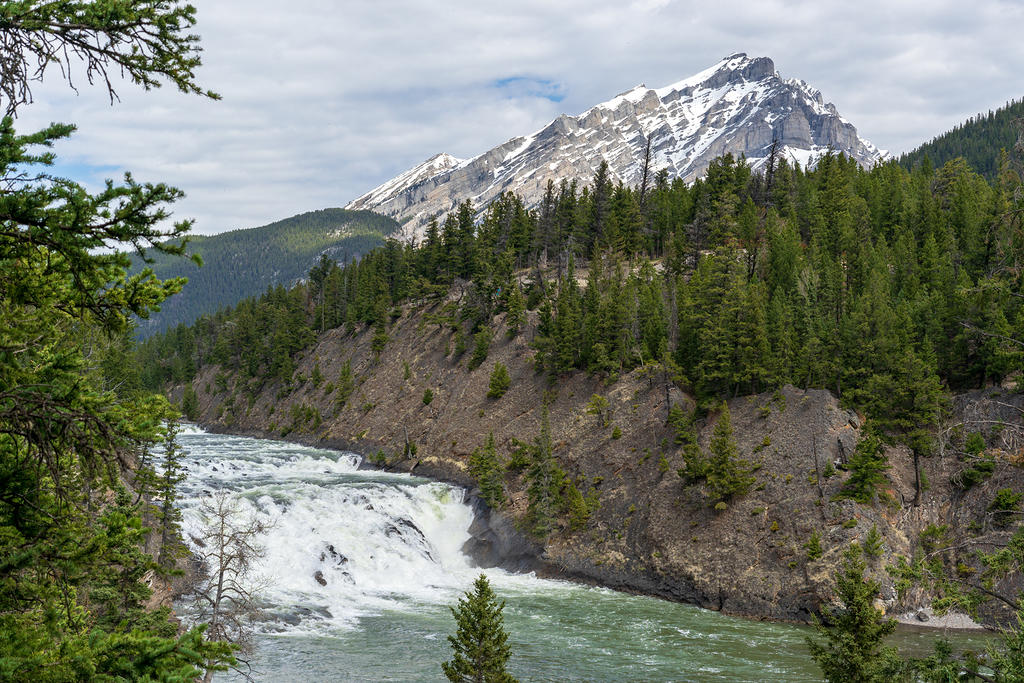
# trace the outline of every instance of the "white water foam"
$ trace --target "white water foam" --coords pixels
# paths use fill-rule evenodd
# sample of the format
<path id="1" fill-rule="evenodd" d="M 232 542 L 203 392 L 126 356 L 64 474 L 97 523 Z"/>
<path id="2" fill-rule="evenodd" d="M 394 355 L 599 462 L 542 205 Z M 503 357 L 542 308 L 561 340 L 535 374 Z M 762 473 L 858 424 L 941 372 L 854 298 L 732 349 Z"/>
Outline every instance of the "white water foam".
<path id="1" fill-rule="evenodd" d="M 181 421 L 178 434 L 182 436 L 192 436 L 207 433 L 202 428 L 194 424 Z"/>
<path id="2" fill-rule="evenodd" d="M 199 504 L 216 490 L 226 490 L 239 501 L 245 514 L 259 516 L 273 525 L 261 542 L 267 551 L 256 571 L 270 618 L 266 630 L 297 633 L 355 627 L 358 618 L 388 611 L 414 610 L 418 604 L 451 604 L 480 571 L 461 550 L 473 519 L 472 508 L 463 502 L 464 489 L 400 474 L 358 470 L 361 456 L 288 444 L 196 432 L 182 434 L 181 443 L 187 454 L 188 479 L 181 486 L 185 536 L 194 543 L 202 525 Z M 487 573 L 523 587 L 540 580 L 491 571 Z M 317 580 L 318 571 L 326 586 Z"/>

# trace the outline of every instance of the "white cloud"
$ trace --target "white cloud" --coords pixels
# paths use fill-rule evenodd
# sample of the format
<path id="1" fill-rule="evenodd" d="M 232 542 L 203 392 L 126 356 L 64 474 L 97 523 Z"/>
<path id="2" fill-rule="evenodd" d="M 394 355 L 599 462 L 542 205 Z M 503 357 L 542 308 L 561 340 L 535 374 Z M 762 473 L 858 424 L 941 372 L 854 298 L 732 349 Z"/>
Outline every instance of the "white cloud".
<path id="1" fill-rule="evenodd" d="M 342 3 L 313 0 L 222 0 L 199 3 L 199 27 L 205 49 L 201 82 L 225 96 L 220 103 L 185 96 L 167 88 L 145 94 L 124 83 L 121 103 L 111 108 L 103 92 L 83 87 L 77 97 L 56 81 L 36 89 L 37 103 L 21 111 L 23 129 L 56 120 L 76 122 L 81 130 L 57 151 L 87 181 L 86 166 L 132 170 L 139 179 L 171 182 L 188 192 L 175 213 L 198 218 L 197 232 L 207 233 L 262 224 L 303 211 L 342 205 L 386 179 L 440 151 L 469 157 L 516 135 L 532 132 L 560 113 L 576 113 L 642 81 L 655 88 L 679 80 L 736 51 L 771 56 L 784 76 L 802 78 L 820 89 L 865 136 L 883 148 L 902 152 L 960 122 L 967 116 L 1024 95 L 1024 41 L 1018 40 L 1024 13 L 1020 3 L 983 0 L 971 4 L 941 0 L 925 3 L 839 3 L 767 1 L 682 3 L 667 0 L 523 2 L 364 0 Z M 499 81 L 518 78 L 516 87 L 494 87 Z"/>

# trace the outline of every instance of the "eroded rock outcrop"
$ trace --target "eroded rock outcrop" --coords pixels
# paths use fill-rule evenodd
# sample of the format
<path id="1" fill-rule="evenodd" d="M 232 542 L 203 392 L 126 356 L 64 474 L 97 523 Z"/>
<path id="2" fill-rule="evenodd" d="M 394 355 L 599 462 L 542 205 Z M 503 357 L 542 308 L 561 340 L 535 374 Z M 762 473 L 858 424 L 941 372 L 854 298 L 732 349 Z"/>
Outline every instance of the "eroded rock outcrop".
<path id="1" fill-rule="evenodd" d="M 507 504 L 498 512 L 482 505 L 467 548 L 483 563 L 526 569 L 541 568 L 620 589 L 642 592 L 744 615 L 803 621 L 832 595 L 834 574 L 844 549 L 876 528 L 882 538 L 882 552 L 869 566 L 883 582 L 882 601 L 889 611 L 902 612 L 928 605 L 930 594 L 919 590 L 899 594 L 883 568 L 920 548 L 920 533 L 930 525 L 949 525 L 950 543 L 1001 530 L 976 528 L 998 488 L 1024 489 L 1020 468 L 1001 467 L 987 480 L 965 492 L 952 483 L 961 464 L 954 454 L 941 452 L 921 462 L 928 485 L 919 506 L 912 505 L 915 492 L 914 460 L 904 448 L 890 448 L 884 502 L 869 506 L 834 498 L 848 476 L 842 468 L 858 444 L 863 421 L 826 390 L 791 387 L 728 401 L 739 454 L 756 465 L 754 490 L 715 511 L 700 485 L 689 485 L 676 473 L 685 463 L 667 421 L 666 390 L 654 375 L 636 371 L 609 383 L 579 372 L 552 383 L 534 371 L 529 341 L 535 321 L 513 339 L 498 335 L 484 364 L 472 371 L 447 352 L 453 346 L 449 328 L 424 323 L 432 311 L 405 312 L 388 331 L 390 340 L 381 354 L 374 354 L 371 329 L 346 335 L 342 329 L 329 331 L 299 360 L 297 376 L 308 379 L 317 364 L 325 382 L 300 381 L 288 390 L 272 381 L 247 398 L 245 381 L 232 376 L 217 389 L 218 367 L 203 367 L 194 383 L 205 425 L 230 432 L 290 439 L 364 453 L 371 464 L 477 487 L 467 468 L 470 455 L 492 431 L 500 453 L 507 458 L 519 442 L 530 442 L 540 431 L 542 404 L 548 402 L 555 457 L 583 493 L 594 492 L 601 504 L 582 528 L 570 531 L 566 522 L 549 539 L 537 539 L 520 530 L 528 507 L 524 470 L 513 470 L 506 478 Z M 349 360 L 358 385 L 343 408 L 326 389 Z M 496 361 L 507 365 L 513 383 L 502 399 L 487 399 L 489 377 Z M 607 426 L 586 410 L 595 392 L 609 399 Z M 707 450 L 717 416 L 713 412 L 697 423 L 698 442 Z M 977 421 L 988 420 L 990 413 L 966 408 L 979 405 L 982 394 L 954 407 Z M 995 400 L 990 408 L 1015 413 L 1019 398 Z M 823 556 L 811 560 L 806 545 L 814 533 L 819 537 Z M 689 408 L 693 401 L 673 386 L 668 400 Z M 415 545 L 417 530 L 396 524 L 394 532 Z M 325 568 L 344 561 L 323 550 Z M 294 420 L 313 411 L 320 421 Z M 422 399 L 427 388 L 434 394 L 428 405 Z"/>

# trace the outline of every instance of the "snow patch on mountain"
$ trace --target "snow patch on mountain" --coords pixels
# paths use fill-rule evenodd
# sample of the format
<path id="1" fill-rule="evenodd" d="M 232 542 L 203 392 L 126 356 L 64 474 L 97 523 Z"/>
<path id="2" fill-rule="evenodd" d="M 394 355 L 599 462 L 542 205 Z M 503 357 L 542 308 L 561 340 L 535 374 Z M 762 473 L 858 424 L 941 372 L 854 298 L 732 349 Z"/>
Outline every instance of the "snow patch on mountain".
<path id="1" fill-rule="evenodd" d="M 349 206 L 358 205 L 377 206 L 389 201 L 402 192 L 428 179 L 460 166 L 466 161 L 445 153 L 441 153 L 406 171 L 351 202 Z"/>
<path id="2" fill-rule="evenodd" d="M 887 155 L 858 135 L 856 130 L 817 89 L 798 79 L 782 79 L 768 57 L 750 58 L 739 52 L 698 73 L 663 88 L 652 89 L 640 84 L 575 116 L 562 115 L 531 135 L 512 139 L 471 159 L 461 160 L 446 154 L 437 155 L 351 202 L 346 208 L 375 210 L 400 220 L 407 238 L 418 238 L 431 218 L 440 219 L 467 198 L 480 210 L 503 191 L 517 192 L 530 205 L 538 204 L 549 180 L 574 179 L 587 184 L 602 161 L 608 161 L 611 177 L 627 184 L 638 184 L 648 140 L 652 150 L 652 168 L 691 182 L 702 174 L 713 159 L 727 153 L 745 156 L 755 169 L 764 164 L 773 140 L 779 141 L 779 153 L 792 163 L 811 167 L 830 149 L 847 155 L 868 167 Z"/>

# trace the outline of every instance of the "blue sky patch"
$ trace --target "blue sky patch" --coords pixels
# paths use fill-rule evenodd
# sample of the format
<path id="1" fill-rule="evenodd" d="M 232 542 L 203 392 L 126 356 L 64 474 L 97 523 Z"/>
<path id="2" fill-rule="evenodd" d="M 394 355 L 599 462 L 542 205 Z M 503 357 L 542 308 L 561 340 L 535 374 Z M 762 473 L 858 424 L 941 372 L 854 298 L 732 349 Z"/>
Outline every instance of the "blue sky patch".
<path id="1" fill-rule="evenodd" d="M 566 96 L 565 88 L 563 84 L 554 80 L 524 76 L 513 76 L 495 80 L 491 86 L 504 92 L 507 98 L 533 97 L 546 99 L 553 102 L 561 102 Z"/>
<path id="2" fill-rule="evenodd" d="M 61 160 L 59 156 L 54 164 L 45 171 L 50 175 L 69 179 L 83 185 L 98 185 L 107 179 L 112 179 L 116 183 L 123 179 L 124 170 L 119 165 L 94 165 L 82 162 Z"/>

